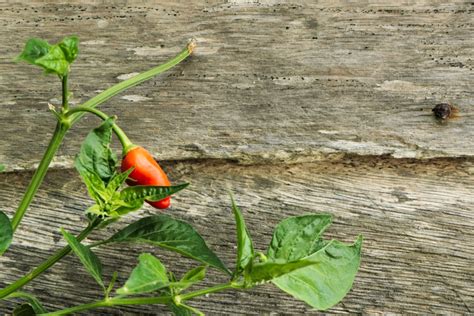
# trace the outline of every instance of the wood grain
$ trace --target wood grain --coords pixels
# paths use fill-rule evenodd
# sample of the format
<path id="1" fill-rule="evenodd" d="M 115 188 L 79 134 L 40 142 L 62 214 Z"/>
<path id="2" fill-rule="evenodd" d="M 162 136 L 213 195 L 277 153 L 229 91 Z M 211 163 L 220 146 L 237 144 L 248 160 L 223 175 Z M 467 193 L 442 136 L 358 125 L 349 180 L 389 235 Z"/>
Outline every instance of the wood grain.
<path id="1" fill-rule="evenodd" d="M 370 155 L 386 154 L 401 158 L 421 158 L 474 156 L 474 146 L 474 127 L 472 117 L 473 91 L 473 8 L 468 0 L 435 5 L 430 1 L 416 1 L 402 5 L 395 1 L 370 1 L 361 5 L 344 1 L 195 1 L 189 2 L 161 1 L 152 5 L 145 1 L 113 1 L 107 6 L 96 2 L 70 1 L 68 5 L 44 1 L 29 1 L 28 4 L 0 4 L 0 24 L 3 30 L 0 40 L 0 129 L 5 137 L 0 138 L 0 159 L 11 170 L 32 169 L 39 159 L 38 153 L 43 151 L 53 130 L 54 119 L 47 109 L 47 102 L 59 103 L 59 81 L 52 77 L 42 77 L 39 70 L 27 65 L 12 63 L 12 58 L 20 52 L 25 41 L 34 36 L 56 41 L 66 34 L 77 34 L 82 41 L 80 57 L 73 68 L 70 80 L 76 104 L 134 73 L 143 71 L 168 59 L 181 50 L 190 37 L 197 38 L 198 48 L 191 59 L 162 76 L 118 96 L 102 107 L 105 112 L 118 115 L 121 124 L 135 142 L 146 146 L 162 159 L 222 158 L 247 163 L 287 162 L 311 162 L 347 154 Z M 77 125 L 69 135 L 56 160 L 56 166 L 69 167 L 86 130 L 98 122 L 89 118 Z M 460 108 L 461 117 L 446 124 L 437 124 L 430 111 L 437 102 L 452 102 Z"/>
<path id="2" fill-rule="evenodd" d="M 330 310 L 328 314 L 412 314 L 471 314 L 474 310 L 474 221 L 472 207 L 474 200 L 474 163 L 466 160 L 431 160 L 429 164 L 421 164 L 417 161 L 354 157 L 343 161 L 292 165 L 241 166 L 217 161 L 197 162 L 176 162 L 166 166 L 175 182 L 188 181 L 193 185 L 174 198 L 172 207 L 167 213 L 192 223 L 229 266 L 233 265 L 235 248 L 234 225 L 227 190 L 233 191 L 246 219 L 257 249 L 263 252 L 269 243 L 274 225 L 285 217 L 310 212 L 328 212 L 334 215 L 334 222 L 326 236 L 351 243 L 359 233 L 364 235 L 363 258 L 360 270 L 351 292 L 342 302 Z M 58 170 L 49 174 L 45 185 L 23 223 L 11 251 L 0 259 L 1 270 L 0 287 L 12 281 L 46 258 L 53 250 L 64 244 L 57 227 L 62 227 L 76 233 L 84 223 L 81 213 L 90 203 L 84 187 L 79 181 L 75 172 Z M 26 290 L 38 295 L 49 309 L 58 309 L 99 298 L 100 292 L 92 278 L 88 276 L 76 258 L 69 256 L 48 272 L 27 286 Z M 247 292 L 227 292 L 194 301 L 192 305 L 209 314 L 313 314 L 303 303 L 298 302 L 269 284 Z M 170 269 L 180 275 L 192 262 L 152 247 L 135 245 L 122 248 L 109 246 L 96 250 L 104 264 L 105 275 L 109 276 L 118 269 L 121 284 L 135 264 L 140 252 L 150 252 L 158 255 Z M 26 173 L 9 173 L 0 176 L 0 207 L 11 215 L 20 198 L 15 194 L 25 186 L 30 175 Z M 147 207 L 142 213 L 129 215 L 124 221 L 93 235 L 89 241 L 95 241 L 106 237 L 133 219 L 157 212 Z M 109 314 L 146 313 L 155 314 L 165 310 L 158 306 L 137 307 L 106 311 Z M 223 283 L 226 277 L 216 271 L 210 271 L 205 284 Z M 0 312 L 7 312 L 10 306 L 2 306 Z"/>
<path id="3" fill-rule="evenodd" d="M 474 196 L 473 59 L 473 6 L 469 1 L 431 2 L 366 1 L 359 3 L 344 1 L 141 1 L 137 0 L 52 2 L 36 0 L 25 2 L 0 2 L 0 163 L 7 165 L 8 173 L 0 174 L 0 208 L 12 216 L 54 129 L 54 122 L 46 103 L 60 104 L 60 85 L 56 78 L 44 76 L 30 65 L 12 63 L 27 39 L 34 36 L 57 42 L 63 35 L 76 34 L 81 38 L 81 52 L 70 77 L 74 106 L 112 85 L 171 58 L 182 49 L 189 38 L 196 37 L 199 46 L 193 56 L 165 74 L 113 98 L 101 107 L 106 113 L 119 115 L 119 124 L 135 143 L 146 146 L 163 162 L 175 182 L 190 181 L 193 186 L 175 197 L 169 213 L 194 225 L 229 266 L 233 264 L 235 248 L 234 226 L 227 191 L 232 190 L 242 208 L 258 250 L 266 250 L 274 225 L 287 216 L 313 212 L 330 212 L 335 220 L 326 237 L 351 242 L 361 232 L 365 239 L 362 265 L 351 293 L 327 314 L 442 314 L 465 315 L 474 313 L 474 222 L 472 208 Z M 81 213 L 91 202 L 70 163 L 87 131 L 99 122 L 88 115 L 71 130 L 16 237 L 11 250 L 0 259 L 0 288 L 40 263 L 64 243 L 58 230 L 59 226 L 76 233 L 85 222 Z M 97 299 L 101 293 L 75 257 L 69 256 L 24 289 L 35 294 L 52 310 Z M 207 314 L 317 314 L 271 285 L 244 292 L 225 292 L 192 302 Z M 107 276 L 118 270 L 122 284 L 142 251 L 157 254 L 178 276 L 193 263 L 178 256 L 144 245 L 119 248 L 109 246 L 98 249 Z M 452 102 L 460 109 L 460 118 L 439 124 L 430 111 L 439 102 Z M 160 305 L 95 311 L 96 315 L 158 314 L 167 312 Z M 148 208 L 93 236 L 90 241 L 100 240 L 132 220 L 156 211 Z M 226 280 L 214 270 L 204 282 L 211 285 Z M 1 301 L 0 314 L 11 312 L 12 304 Z"/>

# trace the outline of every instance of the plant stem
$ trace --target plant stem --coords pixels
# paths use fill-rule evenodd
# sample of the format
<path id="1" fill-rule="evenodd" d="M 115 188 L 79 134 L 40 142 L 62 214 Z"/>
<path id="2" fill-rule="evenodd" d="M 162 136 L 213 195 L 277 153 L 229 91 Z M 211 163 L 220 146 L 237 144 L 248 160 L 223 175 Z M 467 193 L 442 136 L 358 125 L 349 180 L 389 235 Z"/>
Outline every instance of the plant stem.
<path id="1" fill-rule="evenodd" d="M 16 230 L 20 222 L 40 185 L 43 180 L 49 166 L 66 133 L 69 128 L 70 127 L 60 122 L 57 123 L 54 133 L 45 153 L 39 165 L 32 178 L 30 183 L 16 212 L 12 220 L 11 224 L 14 231 Z"/>
<path id="2" fill-rule="evenodd" d="M 19 279 L 10 285 L 0 291 L 0 299 L 5 297 L 14 292 L 26 284 L 31 281 L 43 272 L 52 266 L 70 252 L 71 250 L 70 246 L 65 246 L 54 254 L 40 265 L 32 271 Z M 84 239 L 101 221 L 97 219 L 92 222 L 77 236 L 77 240 L 80 241 Z"/>
<path id="3" fill-rule="evenodd" d="M 120 305 L 135 305 L 158 304 L 164 304 L 172 301 L 172 296 L 163 296 L 161 297 L 154 297 L 146 298 L 148 297 L 134 298 L 130 298 L 118 299 L 112 298 L 81 305 L 73 307 L 50 313 L 42 314 L 44 316 L 53 316 L 66 315 L 77 312 L 87 310 L 93 309 L 101 307 L 108 307 Z"/>
<path id="4" fill-rule="evenodd" d="M 68 87 L 68 76 L 67 74 L 62 77 L 62 106 L 64 111 L 67 111 L 68 109 L 68 92 L 69 94 Z"/>
<path id="5" fill-rule="evenodd" d="M 179 297 L 181 301 L 185 301 L 193 298 L 199 296 L 201 296 L 229 289 L 234 289 L 239 288 L 241 287 L 231 282 L 227 283 L 218 285 L 212 287 L 199 290 L 192 292 L 186 293 L 188 294 L 179 295 Z"/>
<path id="6" fill-rule="evenodd" d="M 195 46 L 195 41 L 193 40 L 188 43 L 187 47 L 184 49 L 176 56 L 172 59 L 161 65 L 153 68 L 143 73 L 137 75 L 131 78 L 119 83 L 97 95 L 89 100 L 82 104 L 83 107 L 95 107 L 100 104 L 104 102 L 117 94 L 129 88 L 139 84 L 173 67 L 178 64 L 189 56 L 192 52 Z M 72 124 L 81 118 L 84 114 L 83 112 L 81 113 L 76 113 L 72 118 Z"/>
<path id="7" fill-rule="evenodd" d="M 115 134 L 116 134 L 122 145 L 124 154 L 128 152 L 131 149 L 135 147 L 135 146 L 130 140 L 122 129 L 118 125 L 114 123 L 112 127 Z M 99 117 L 105 121 L 110 117 L 103 112 L 95 108 L 89 107 L 80 106 L 72 109 L 65 113 L 66 117 L 72 116 L 76 113 L 85 112 L 89 112 Z"/>
<path id="8" fill-rule="evenodd" d="M 159 304 L 164 304 L 173 302 L 173 296 L 160 296 L 158 297 L 145 297 L 123 298 L 111 298 L 69 308 L 54 312 L 48 313 L 42 315 L 54 316 L 65 315 L 76 312 L 102 307 L 109 307 L 121 305 L 136 305 Z M 202 296 L 208 294 L 233 288 L 240 288 L 239 286 L 231 283 L 227 283 L 204 289 L 175 297 L 175 300 L 184 301 L 198 296 Z"/>
<path id="9" fill-rule="evenodd" d="M 56 129 L 45 153 L 40 163 L 14 216 L 12 220 L 12 228 L 15 231 L 19 224 L 45 176 L 47 170 L 68 129 L 84 115 L 84 112 L 79 112 L 74 114 L 69 125 L 59 121 Z M 85 107 L 89 107 L 93 108 L 109 99 L 113 96 L 129 88 L 147 80 L 173 67 L 182 61 L 191 54 L 195 46 L 195 42 L 191 41 L 184 50 L 172 59 L 163 64 L 152 69 L 120 83 L 108 89 L 87 101 L 81 106 Z M 67 76 L 65 76 L 62 81 L 63 91 L 63 108 L 67 109 L 68 105 Z"/>

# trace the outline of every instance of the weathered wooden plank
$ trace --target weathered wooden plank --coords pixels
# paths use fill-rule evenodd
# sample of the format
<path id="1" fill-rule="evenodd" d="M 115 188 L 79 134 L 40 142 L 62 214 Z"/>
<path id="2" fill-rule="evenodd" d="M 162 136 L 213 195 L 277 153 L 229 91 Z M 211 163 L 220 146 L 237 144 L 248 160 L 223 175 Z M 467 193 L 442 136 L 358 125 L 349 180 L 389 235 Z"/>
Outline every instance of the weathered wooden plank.
<path id="1" fill-rule="evenodd" d="M 342 161 L 313 164 L 243 166 L 215 161 L 200 162 L 190 161 L 171 163 L 166 166 L 175 182 L 188 181 L 193 185 L 175 197 L 172 208 L 167 212 L 194 225 L 229 265 L 233 264 L 235 239 L 233 218 L 229 205 L 228 189 L 232 190 L 243 211 L 258 249 L 263 251 L 270 240 L 272 229 L 278 221 L 288 216 L 310 212 L 328 212 L 334 215 L 334 223 L 326 235 L 351 243 L 359 232 L 365 236 L 362 265 L 352 290 L 342 303 L 331 309 L 328 313 L 355 314 L 407 313 L 470 314 L 474 311 L 474 221 L 472 209 L 474 202 L 474 163 L 468 160 L 438 159 L 422 165 L 415 160 L 404 160 L 354 157 Z M 89 204 L 85 189 L 74 172 L 66 170 L 57 170 L 50 173 L 35 202 L 34 206 L 25 218 L 11 251 L 0 259 L 1 270 L 0 287 L 12 281 L 45 258 L 55 249 L 64 244 L 58 231 L 59 226 L 76 233 L 83 224 L 82 212 Z M 58 308 L 96 299 L 100 294 L 93 280 L 88 277 L 75 258 L 69 257 L 25 288 L 41 297 L 48 308 Z M 284 314 L 302 314 L 311 312 L 304 306 L 269 285 L 252 291 L 242 293 L 228 292 L 196 301 L 193 305 L 210 314 L 265 314 L 273 312 Z M 103 262 L 106 276 L 118 269 L 122 283 L 133 266 L 139 253 L 147 251 L 157 254 L 171 269 L 180 275 L 191 262 L 148 246 L 127 246 L 121 249 L 110 246 L 97 251 Z M 0 174 L 0 207 L 11 215 L 19 201 L 18 193 L 27 184 L 30 173 Z M 125 223 L 156 211 L 147 207 L 142 213 L 129 216 L 121 223 L 93 235 L 91 241 L 106 237 Z M 164 310 L 160 306 L 124 308 L 107 314 L 142 313 L 155 314 Z M 224 277 L 213 271 L 205 283 L 212 284 L 223 281 Z M 10 308 L 2 304 L 0 312 L 7 312 Z"/>
<path id="2" fill-rule="evenodd" d="M 177 53 L 192 36 L 198 40 L 198 48 L 194 57 L 163 76 L 137 87 L 107 103 L 103 108 L 107 113 L 118 115 L 122 126 L 136 142 L 146 146 L 163 159 L 221 158 L 237 160 L 244 163 L 275 162 L 310 162 L 346 154 L 373 155 L 387 154 L 396 157 L 423 158 L 473 156 L 474 150 L 474 135 L 472 116 L 473 51 L 474 47 L 472 5 L 469 1 L 452 1 L 448 3 L 379 1 L 357 4 L 344 1 L 255 1 L 196 1 L 180 3 L 161 1 L 152 5 L 143 1 L 116 1 L 104 6 L 95 2 L 72 1 L 68 4 L 57 4 L 47 1 L 30 1 L 26 3 L 0 3 L 0 24 L 3 31 L 0 37 L 0 130 L 3 136 L 0 140 L 0 160 L 12 169 L 30 169 L 38 160 L 52 132 L 54 120 L 47 110 L 46 102 L 59 103 L 59 84 L 55 78 L 46 78 L 30 66 L 10 62 L 28 38 L 34 36 L 54 41 L 66 34 L 76 33 L 82 39 L 81 56 L 74 66 L 70 82 L 78 103 L 128 76 L 162 62 Z M 56 166 L 69 166 L 87 129 L 97 123 L 93 118 L 79 124 L 69 136 L 56 161 Z M 462 118 L 438 125 L 431 115 L 431 108 L 438 102 L 453 101 L 460 109 Z"/>

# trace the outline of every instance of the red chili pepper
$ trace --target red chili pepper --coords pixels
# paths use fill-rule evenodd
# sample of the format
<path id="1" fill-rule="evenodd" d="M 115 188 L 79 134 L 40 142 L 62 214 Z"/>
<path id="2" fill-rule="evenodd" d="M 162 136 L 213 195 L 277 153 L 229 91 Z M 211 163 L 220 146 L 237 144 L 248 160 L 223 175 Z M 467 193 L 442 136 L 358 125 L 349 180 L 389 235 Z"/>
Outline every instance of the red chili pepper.
<path id="1" fill-rule="evenodd" d="M 145 185 L 166 186 L 170 186 L 170 182 L 166 174 L 148 151 L 142 147 L 137 146 L 130 149 L 123 158 L 121 168 L 122 172 L 126 171 L 133 167 L 134 169 L 129 176 L 129 180 L 126 181 L 130 185 Z M 161 209 L 169 208 L 171 201 L 170 196 L 162 200 L 153 202 L 147 201 L 151 206 Z"/>

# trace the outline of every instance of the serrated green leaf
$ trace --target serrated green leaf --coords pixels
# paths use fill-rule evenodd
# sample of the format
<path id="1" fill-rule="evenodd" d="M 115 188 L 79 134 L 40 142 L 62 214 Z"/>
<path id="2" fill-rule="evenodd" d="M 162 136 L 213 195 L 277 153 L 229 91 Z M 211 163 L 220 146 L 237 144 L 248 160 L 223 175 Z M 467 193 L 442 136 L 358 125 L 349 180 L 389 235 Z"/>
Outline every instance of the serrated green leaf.
<path id="1" fill-rule="evenodd" d="M 35 65 L 35 61 L 40 58 L 47 54 L 51 45 L 47 42 L 41 39 L 36 38 L 32 38 L 27 41 L 21 54 L 17 57 L 17 61 L 22 60 Z"/>
<path id="2" fill-rule="evenodd" d="M 101 263 L 99 259 L 92 250 L 87 247 L 83 245 L 71 234 L 67 232 L 63 229 L 60 230 L 71 248 L 77 256 L 86 269 L 101 287 L 105 289 L 104 284 L 102 278 L 102 267 Z"/>
<path id="3" fill-rule="evenodd" d="M 309 256 L 323 246 L 320 244 L 321 240 L 321 236 L 324 231 L 331 223 L 331 215 L 327 214 L 310 214 L 306 215 L 298 216 L 288 218 L 279 223 L 275 229 L 272 240 L 267 253 L 268 259 L 283 259 L 287 262 L 291 262 Z"/>
<path id="4" fill-rule="evenodd" d="M 231 196 L 232 204 L 232 208 L 234 215 L 236 224 L 237 236 L 237 255 L 236 268 L 235 273 L 237 274 L 243 271 L 247 266 L 253 259 L 254 253 L 253 243 L 247 228 L 242 214 L 240 210 L 236 204 L 233 198 Z"/>
<path id="5" fill-rule="evenodd" d="M 148 253 L 144 253 L 139 256 L 139 263 L 133 270 L 130 276 L 123 287 L 118 289 L 116 292 L 122 295 L 127 295 L 144 293 L 156 291 L 169 286 L 170 282 L 167 276 L 166 269 L 159 259 Z"/>
<path id="6" fill-rule="evenodd" d="M 2 255 L 9 247 L 12 241 L 13 235 L 13 230 L 11 224 L 11 223 L 8 217 L 4 212 L 0 211 L 0 255 Z"/>
<path id="7" fill-rule="evenodd" d="M 77 36 L 70 36 L 63 38 L 61 42 L 57 45 L 61 48 L 65 57 L 66 61 L 70 64 L 75 60 L 79 52 L 78 45 L 79 40 Z"/>
<path id="8" fill-rule="evenodd" d="M 109 118 L 103 122 L 100 126 L 91 131 L 86 138 L 82 145 L 79 153 L 75 160 L 75 167 L 81 174 L 85 171 L 91 174 L 97 175 L 105 183 L 104 187 L 108 184 L 116 172 L 117 158 L 110 147 L 112 133 L 112 129 L 114 122 L 114 118 Z"/>
<path id="9" fill-rule="evenodd" d="M 47 313 L 46 309 L 45 309 L 36 297 L 28 293 L 17 291 L 18 292 L 14 292 L 9 295 L 8 294 L 8 298 L 20 298 L 25 300 L 28 301 L 28 304 L 33 312 L 33 314 L 24 314 L 24 315 L 33 315 L 38 314 Z M 25 313 L 31 309 L 25 309 Z M 18 315 L 23 315 L 22 313 Z M 14 314 L 15 316 L 15 311 Z"/>
<path id="10" fill-rule="evenodd" d="M 143 218 L 129 225 L 118 232 L 104 243 L 121 242 L 142 242 L 155 245 L 176 252 L 214 267 L 230 274 L 230 272 L 222 262 L 206 244 L 202 237 L 195 231 L 193 227 L 185 222 L 175 219 L 165 214 L 161 214 Z"/>

